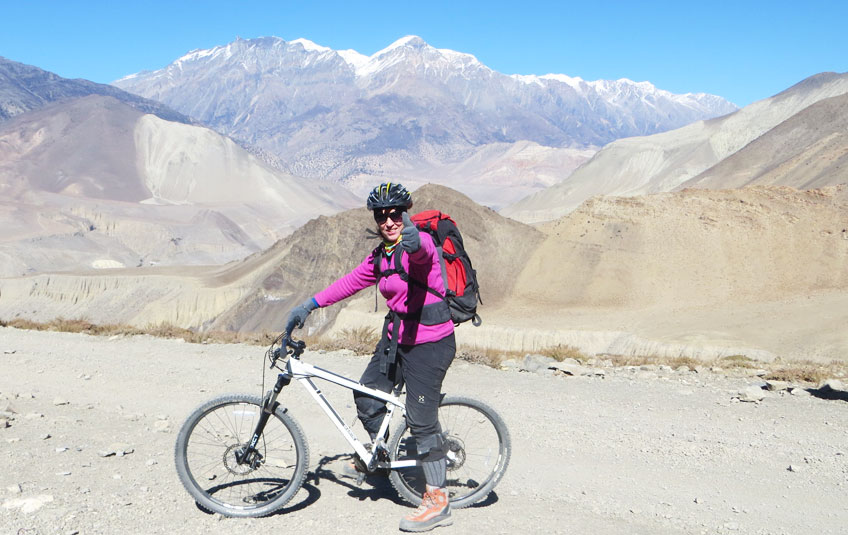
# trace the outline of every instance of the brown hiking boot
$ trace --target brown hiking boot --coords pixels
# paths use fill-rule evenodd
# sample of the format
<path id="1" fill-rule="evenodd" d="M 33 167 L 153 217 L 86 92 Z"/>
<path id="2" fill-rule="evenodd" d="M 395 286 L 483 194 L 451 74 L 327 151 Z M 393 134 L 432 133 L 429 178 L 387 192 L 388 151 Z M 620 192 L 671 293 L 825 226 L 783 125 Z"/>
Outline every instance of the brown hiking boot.
<path id="1" fill-rule="evenodd" d="M 452 524 L 450 506 L 445 489 L 435 489 L 424 493 L 422 502 L 414 512 L 401 520 L 399 529 L 403 531 L 414 532 L 420 532 L 427 531 L 439 526 L 448 526 Z"/>

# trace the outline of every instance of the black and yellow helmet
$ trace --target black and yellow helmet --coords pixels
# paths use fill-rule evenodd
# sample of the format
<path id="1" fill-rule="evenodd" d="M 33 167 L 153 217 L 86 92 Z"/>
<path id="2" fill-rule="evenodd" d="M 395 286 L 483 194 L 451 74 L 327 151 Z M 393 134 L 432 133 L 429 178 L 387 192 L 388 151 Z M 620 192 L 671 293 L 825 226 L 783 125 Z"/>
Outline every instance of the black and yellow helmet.
<path id="1" fill-rule="evenodd" d="M 401 184 L 388 182 L 390 183 L 384 183 L 374 188 L 369 195 L 367 199 L 367 208 L 371 210 L 395 207 L 404 207 L 408 209 L 412 206 L 412 199 L 408 190 Z"/>

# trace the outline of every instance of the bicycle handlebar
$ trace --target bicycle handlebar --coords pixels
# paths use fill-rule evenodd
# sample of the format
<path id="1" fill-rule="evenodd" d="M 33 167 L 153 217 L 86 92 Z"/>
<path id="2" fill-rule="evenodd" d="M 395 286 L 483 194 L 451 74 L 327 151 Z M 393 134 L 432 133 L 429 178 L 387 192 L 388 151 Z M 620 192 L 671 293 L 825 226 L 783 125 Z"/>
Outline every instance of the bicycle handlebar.
<path id="1" fill-rule="evenodd" d="M 291 354 L 296 357 L 300 355 L 305 350 L 306 344 L 303 340 L 296 340 L 292 339 L 290 335 L 288 334 L 284 337 L 283 342 L 285 346 L 292 349 L 293 351 Z"/>
<path id="2" fill-rule="evenodd" d="M 305 349 L 306 345 L 305 341 L 292 339 L 289 332 L 284 332 L 279 339 L 281 346 L 269 351 L 270 368 L 274 368 L 278 359 L 282 358 L 285 354 L 293 358 L 298 359 Z"/>

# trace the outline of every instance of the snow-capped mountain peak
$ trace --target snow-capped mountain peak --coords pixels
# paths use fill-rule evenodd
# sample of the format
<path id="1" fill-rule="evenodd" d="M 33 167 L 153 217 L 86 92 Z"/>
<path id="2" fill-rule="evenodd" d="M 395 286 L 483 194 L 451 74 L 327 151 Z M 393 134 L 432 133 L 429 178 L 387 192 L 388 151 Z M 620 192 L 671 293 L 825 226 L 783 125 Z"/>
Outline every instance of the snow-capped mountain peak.
<path id="1" fill-rule="evenodd" d="M 372 57 L 378 57 L 384 54 L 400 48 L 423 48 L 429 46 L 424 40 L 417 36 L 413 35 L 407 35 L 397 40 L 388 46 L 372 55 Z"/>
<path id="2" fill-rule="evenodd" d="M 317 44 L 307 39 L 303 38 L 299 38 L 289 42 L 292 44 L 298 44 L 302 46 L 305 50 L 315 52 L 328 52 L 332 51 L 332 49 Z"/>
<path id="3" fill-rule="evenodd" d="M 370 61 L 370 57 L 360 53 L 352 49 L 345 50 L 336 51 L 344 61 L 352 66 L 357 71 L 366 65 Z"/>
<path id="4" fill-rule="evenodd" d="M 418 36 L 408 35 L 396 41 L 387 47 L 378 51 L 368 58 L 367 62 L 354 65 L 357 77 L 366 77 L 388 69 L 395 65 L 409 61 L 415 57 L 415 62 L 425 67 L 433 67 L 440 65 L 461 71 L 470 67 L 488 69 L 471 54 L 463 53 L 448 49 L 438 49 L 430 45 Z"/>

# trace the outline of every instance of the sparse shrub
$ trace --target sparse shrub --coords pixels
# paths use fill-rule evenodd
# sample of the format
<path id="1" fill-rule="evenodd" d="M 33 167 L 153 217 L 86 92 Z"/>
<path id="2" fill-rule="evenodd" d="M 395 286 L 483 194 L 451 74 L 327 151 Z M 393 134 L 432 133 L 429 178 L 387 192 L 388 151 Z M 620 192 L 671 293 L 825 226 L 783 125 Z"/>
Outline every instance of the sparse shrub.
<path id="1" fill-rule="evenodd" d="M 10 327 L 27 330 L 45 330 L 47 329 L 46 325 L 42 324 L 29 320 L 17 318 L 4 323 L 4 327 Z"/>
<path id="2" fill-rule="evenodd" d="M 457 349 L 457 358 L 471 362 L 484 365 L 495 368 L 499 368 L 504 361 L 512 359 L 518 360 L 524 357 L 525 352 L 513 351 L 506 351 L 492 348 L 466 347 L 462 347 Z"/>
<path id="3" fill-rule="evenodd" d="M 324 335 L 303 337 L 310 349 L 321 349 L 329 351 L 335 351 L 343 349 L 347 349 L 361 355 L 369 355 L 373 354 L 376 345 L 380 338 L 381 334 L 375 327 L 364 327 L 350 328 L 343 329 L 333 337 Z"/>
<path id="4" fill-rule="evenodd" d="M 359 327 L 352 329 L 343 329 L 337 337 L 340 343 L 345 344 L 346 348 L 351 350 L 358 354 L 372 354 L 382 334 L 372 327 Z"/>
<path id="5" fill-rule="evenodd" d="M 827 379 L 840 377 L 844 377 L 848 368 L 848 364 L 837 361 L 832 361 L 828 363 L 822 363 L 810 361 L 798 361 L 790 363 L 777 363 L 772 365 L 764 378 L 770 380 L 777 380 L 791 382 L 800 381 L 817 384 Z"/>
<path id="6" fill-rule="evenodd" d="M 731 355 L 720 358 L 719 361 L 721 365 L 739 368 L 752 368 L 759 367 L 759 364 L 755 360 L 743 355 Z"/>
<path id="7" fill-rule="evenodd" d="M 558 344 L 558 345 L 543 349 L 538 353 L 553 358 L 557 361 L 561 362 L 569 358 L 582 362 L 588 359 L 586 356 L 576 348 L 572 346 Z"/>

